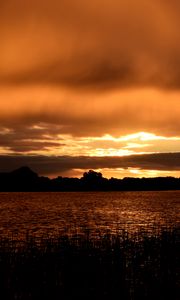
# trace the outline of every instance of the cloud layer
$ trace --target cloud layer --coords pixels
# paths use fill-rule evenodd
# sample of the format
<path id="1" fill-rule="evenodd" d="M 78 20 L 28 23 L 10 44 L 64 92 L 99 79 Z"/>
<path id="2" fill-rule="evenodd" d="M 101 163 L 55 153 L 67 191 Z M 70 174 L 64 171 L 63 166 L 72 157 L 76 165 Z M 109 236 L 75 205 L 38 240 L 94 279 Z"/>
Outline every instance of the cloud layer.
<path id="1" fill-rule="evenodd" d="M 49 124 L 49 130 L 53 131 L 54 125 L 60 126 L 59 134 L 71 134 L 74 136 L 101 136 L 107 133 L 118 136 L 141 131 L 151 132 L 159 135 L 172 136 L 180 135 L 180 117 L 179 93 L 168 93 L 148 90 L 115 91 L 107 93 L 79 93 L 47 87 L 19 87 L 7 89 L 5 88 L 0 89 L 0 99 L 2 99 L 0 103 L 0 125 L 8 128 L 20 126 L 24 129 L 24 126 L 32 126 L 39 123 L 45 123 Z"/>
<path id="2" fill-rule="evenodd" d="M 27 164 L 46 174 L 77 169 L 100 168 L 138 168 L 148 170 L 179 170 L 179 140 L 174 138 L 180 137 L 180 35 L 180 2 L 176 0 L 153 0 L 149 1 L 139 0 L 93 0 L 89 1 L 79 0 L 75 1 L 71 0 L 7 0 L 0 2 L 0 153 L 3 154 L 1 168 L 13 168 L 19 164 Z M 165 138 L 149 142 L 113 140 L 137 132 L 151 133 Z M 97 155 L 129 154 L 133 153 L 152 152 L 161 152 L 157 154 L 122 157 L 101 158 Z M 109 142 L 102 139 L 107 135 L 113 137 Z M 163 152 L 177 152 L 169 154 L 163 154 Z M 98 156 L 91 159 L 91 155 Z"/>
<path id="3" fill-rule="evenodd" d="M 180 89 L 180 60 L 179 56 L 180 48 L 180 35 L 179 31 L 180 23 L 179 13 L 180 9 L 179 1 L 155 0 L 148 1 L 140 0 L 114 0 L 110 1 L 98 0 L 87 1 L 81 0 L 74 1 L 70 0 L 41 0 L 37 1 L 7 0 L 0 3 L 0 51 L 1 55 L 0 66 L 0 84 L 53 84 L 71 88 L 106 89 L 116 87 L 121 88 L 136 87 L 155 87 L 169 89 Z"/>
<path id="4" fill-rule="evenodd" d="M 2 171 L 7 171 L 12 170 L 21 166 L 27 165 L 29 166 L 39 173 L 46 175 L 57 174 L 61 175 L 65 172 L 75 169 L 87 170 L 90 169 L 115 169 L 119 168 L 124 169 L 132 168 L 146 170 L 173 171 L 180 171 L 180 153 L 165 153 L 161 154 L 156 154 L 136 155 L 121 157 L 89 157 L 81 156 L 77 157 L 65 156 L 56 157 L 38 156 L 26 156 L 18 155 L 0 156 L 0 163 Z"/>

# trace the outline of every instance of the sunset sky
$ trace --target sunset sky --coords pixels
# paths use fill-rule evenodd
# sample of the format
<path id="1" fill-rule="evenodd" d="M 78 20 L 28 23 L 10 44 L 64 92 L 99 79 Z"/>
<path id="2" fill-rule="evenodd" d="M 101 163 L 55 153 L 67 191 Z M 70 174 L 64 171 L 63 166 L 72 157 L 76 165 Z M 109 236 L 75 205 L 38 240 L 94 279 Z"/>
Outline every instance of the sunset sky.
<path id="1" fill-rule="evenodd" d="M 102 172 L 105 177 L 136 177 L 173 176 L 180 177 L 180 9 L 180 0 L 174 0 L 73 0 L 0 0 L 0 171 L 9 171 L 26 164 L 42 175 L 55 176 L 82 176 L 83 172 L 92 169 Z"/>

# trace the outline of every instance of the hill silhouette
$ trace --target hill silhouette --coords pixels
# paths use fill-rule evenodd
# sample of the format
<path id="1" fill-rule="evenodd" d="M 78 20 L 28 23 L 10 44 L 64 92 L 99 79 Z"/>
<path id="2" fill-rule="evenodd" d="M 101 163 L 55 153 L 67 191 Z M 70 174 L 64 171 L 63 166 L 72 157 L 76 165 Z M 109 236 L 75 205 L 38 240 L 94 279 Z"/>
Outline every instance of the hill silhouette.
<path id="1" fill-rule="evenodd" d="M 90 170 L 83 174 L 82 178 L 71 178 L 58 176 L 57 178 L 51 179 L 47 177 L 40 176 L 28 167 L 24 166 L 11 172 L 0 173 L 0 192 L 27 191 L 137 191 L 160 190 L 180 190 L 180 178 L 168 177 L 144 178 L 136 178 L 126 177 L 122 179 L 112 178 L 108 179 L 103 177 L 101 173 Z"/>

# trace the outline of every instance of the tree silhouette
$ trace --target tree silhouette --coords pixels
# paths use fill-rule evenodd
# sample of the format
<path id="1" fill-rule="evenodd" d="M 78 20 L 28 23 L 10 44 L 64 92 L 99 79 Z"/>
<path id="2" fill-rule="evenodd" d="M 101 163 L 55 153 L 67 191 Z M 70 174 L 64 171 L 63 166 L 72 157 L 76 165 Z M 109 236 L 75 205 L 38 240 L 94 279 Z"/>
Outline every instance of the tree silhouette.
<path id="1" fill-rule="evenodd" d="M 21 168 L 9 173 L 0 173 L 0 191 L 6 192 L 11 191 L 135 191 L 158 190 L 180 190 L 180 178 L 167 177 L 147 178 L 133 178 L 127 177 L 123 179 L 112 178 L 110 179 L 104 178 L 100 172 L 96 172 L 92 170 L 84 173 L 82 178 L 77 178 L 59 177 L 52 179 L 47 178 L 49 177 L 42 177 L 37 174 L 27 167 L 21 167 Z"/>
<path id="2" fill-rule="evenodd" d="M 94 170 L 89 170 L 89 171 L 84 173 L 83 175 L 83 179 L 89 181 L 95 181 L 101 179 L 102 179 L 103 175 L 102 177 L 102 173 L 93 171 Z"/>

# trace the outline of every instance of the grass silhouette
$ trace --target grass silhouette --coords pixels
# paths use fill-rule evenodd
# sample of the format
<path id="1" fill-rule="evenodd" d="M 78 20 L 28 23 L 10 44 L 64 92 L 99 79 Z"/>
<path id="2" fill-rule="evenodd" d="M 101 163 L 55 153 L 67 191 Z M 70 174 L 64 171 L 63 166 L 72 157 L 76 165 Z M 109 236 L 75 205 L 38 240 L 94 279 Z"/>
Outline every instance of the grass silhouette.
<path id="1" fill-rule="evenodd" d="M 179 280 L 178 276 L 179 270 L 179 228 L 174 228 L 155 232 L 151 235 L 144 231 L 140 231 L 132 235 L 123 230 L 114 235 L 108 233 L 102 236 L 91 237 L 88 230 L 84 235 L 78 235 L 41 238 L 36 238 L 32 236 L 27 236 L 26 240 L 20 241 L 13 239 L 1 238 L 0 243 L 0 298 L 8 300 L 50 299 L 54 300 L 73 299 L 149 299 L 179 299 L 178 290 Z"/>

